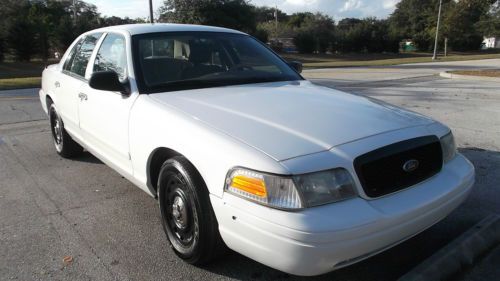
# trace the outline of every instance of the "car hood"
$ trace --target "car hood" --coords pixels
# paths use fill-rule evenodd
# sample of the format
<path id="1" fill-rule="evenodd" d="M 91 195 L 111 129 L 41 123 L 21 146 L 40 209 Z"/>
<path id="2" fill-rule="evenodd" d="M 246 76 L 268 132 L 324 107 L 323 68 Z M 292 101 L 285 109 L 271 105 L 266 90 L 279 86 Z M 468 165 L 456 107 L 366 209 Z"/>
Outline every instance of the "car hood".
<path id="1" fill-rule="evenodd" d="M 263 152 L 279 161 L 313 153 L 329 150 L 335 146 L 370 136 L 404 128 L 432 123 L 432 120 L 421 115 L 374 100 L 315 85 L 307 81 L 294 81 L 232 86 L 163 93 L 150 94 L 151 98 L 161 103 L 172 106 L 197 119 Z"/>

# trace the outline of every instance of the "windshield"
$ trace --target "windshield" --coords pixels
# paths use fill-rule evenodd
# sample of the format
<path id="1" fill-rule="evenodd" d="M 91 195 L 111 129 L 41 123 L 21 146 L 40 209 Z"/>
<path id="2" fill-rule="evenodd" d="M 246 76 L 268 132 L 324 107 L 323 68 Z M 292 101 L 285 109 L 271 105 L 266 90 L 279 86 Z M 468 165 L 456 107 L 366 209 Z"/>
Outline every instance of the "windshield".
<path id="1" fill-rule="evenodd" d="M 247 35 L 227 33 L 207 32 L 168 32 L 137 35 L 133 37 L 134 58 L 137 80 L 141 92 L 151 93 L 232 85 L 268 82 L 302 80 L 302 77 L 285 62 L 261 43 Z"/>

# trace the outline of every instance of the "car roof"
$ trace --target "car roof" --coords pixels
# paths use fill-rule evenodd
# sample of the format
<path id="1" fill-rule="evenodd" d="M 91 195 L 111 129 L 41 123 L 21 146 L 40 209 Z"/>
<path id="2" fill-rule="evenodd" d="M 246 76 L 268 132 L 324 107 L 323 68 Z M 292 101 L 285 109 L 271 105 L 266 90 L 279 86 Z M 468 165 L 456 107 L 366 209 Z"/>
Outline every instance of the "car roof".
<path id="1" fill-rule="evenodd" d="M 181 31 L 186 32 L 193 31 L 216 32 L 222 32 L 240 34 L 246 34 L 236 30 L 219 27 L 199 25 L 185 24 L 161 23 L 145 23 L 143 24 L 132 24 L 112 26 L 102 28 L 91 31 L 92 32 L 100 31 L 102 32 L 121 31 L 125 31 L 133 35 L 150 33 L 163 32 L 176 32 Z"/>

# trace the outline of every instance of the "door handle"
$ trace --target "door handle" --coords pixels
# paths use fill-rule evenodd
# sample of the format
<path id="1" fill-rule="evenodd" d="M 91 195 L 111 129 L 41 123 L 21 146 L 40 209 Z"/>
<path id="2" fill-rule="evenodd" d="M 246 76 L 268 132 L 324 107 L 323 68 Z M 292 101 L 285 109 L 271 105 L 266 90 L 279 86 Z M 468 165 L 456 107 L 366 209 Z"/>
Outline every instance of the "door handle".
<path id="1" fill-rule="evenodd" d="M 56 88 L 59 88 L 60 86 L 60 82 L 58 81 L 57 80 L 54 84 Z"/>
<path id="2" fill-rule="evenodd" d="M 81 101 L 88 100 L 88 99 L 87 95 L 83 93 L 79 93 L 78 96 L 79 97 Z"/>

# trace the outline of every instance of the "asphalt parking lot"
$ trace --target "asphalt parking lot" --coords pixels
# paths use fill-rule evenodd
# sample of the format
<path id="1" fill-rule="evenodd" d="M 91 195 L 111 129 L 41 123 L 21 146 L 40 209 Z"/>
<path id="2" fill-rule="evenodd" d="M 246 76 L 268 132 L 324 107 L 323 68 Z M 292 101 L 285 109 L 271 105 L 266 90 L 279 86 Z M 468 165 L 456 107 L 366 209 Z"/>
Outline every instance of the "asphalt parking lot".
<path id="1" fill-rule="evenodd" d="M 235 253 L 204 267 L 189 266 L 178 259 L 169 248 L 160 223 L 156 201 L 88 153 L 75 160 L 62 159 L 54 151 L 48 125 L 34 90 L 0 91 L 0 280 L 256 280 L 304 280 L 274 270 Z M 441 78 L 437 74 L 441 71 L 451 69 L 474 69 L 500 66 L 500 60 L 481 61 L 407 65 L 379 68 L 345 68 L 307 71 L 303 74 L 316 83 L 356 94 L 378 99 L 430 116 L 449 125 L 454 131 L 460 151 L 475 164 L 477 175 L 477 182 L 469 199 L 446 219 L 415 237 L 385 252 L 355 265 L 307 280 L 395 280 L 490 213 L 500 214 L 500 82 L 480 82 Z M 71 263 L 62 262 L 65 255 L 73 258 Z"/>

